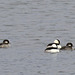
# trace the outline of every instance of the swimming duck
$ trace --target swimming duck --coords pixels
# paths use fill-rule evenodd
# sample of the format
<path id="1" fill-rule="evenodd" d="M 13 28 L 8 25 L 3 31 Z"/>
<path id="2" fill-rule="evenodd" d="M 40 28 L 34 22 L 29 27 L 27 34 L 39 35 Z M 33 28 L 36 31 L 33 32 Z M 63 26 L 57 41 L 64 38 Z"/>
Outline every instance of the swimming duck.
<path id="1" fill-rule="evenodd" d="M 0 48 L 5 48 L 10 46 L 9 40 L 5 39 L 5 40 L 2 41 L 4 42 L 0 43 Z"/>
<path id="2" fill-rule="evenodd" d="M 73 47 L 72 49 L 73 45 L 72 43 L 67 43 L 66 46 L 61 47 L 60 50 L 73 50 Z"/>

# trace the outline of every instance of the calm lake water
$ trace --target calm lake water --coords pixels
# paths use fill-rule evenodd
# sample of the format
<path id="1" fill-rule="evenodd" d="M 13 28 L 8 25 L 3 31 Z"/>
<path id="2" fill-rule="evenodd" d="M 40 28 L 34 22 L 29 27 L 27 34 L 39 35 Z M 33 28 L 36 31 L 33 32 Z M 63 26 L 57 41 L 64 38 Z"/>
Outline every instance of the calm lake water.
<path id="1" fill-rule="evenodd" d="M 1 42 L 5 39 L 9 39 L 11 43 L 11 47 L 9 48 L 1 48 L 0 51 L 0 74 L 3 75 L 75 75 L 75 51 L 61 51 L 60 53 L 52 54 L 48 53 L 44 53 L 44 51 L 46 47 L 47 44 L 54 41 L 55 39 L 59 39 L 61 42 L 61 46 L 66 45 L 67 42 L 72 42 L 74 45 L 75 48 L 75 0 L 0 0 L 0 42 Z"/>

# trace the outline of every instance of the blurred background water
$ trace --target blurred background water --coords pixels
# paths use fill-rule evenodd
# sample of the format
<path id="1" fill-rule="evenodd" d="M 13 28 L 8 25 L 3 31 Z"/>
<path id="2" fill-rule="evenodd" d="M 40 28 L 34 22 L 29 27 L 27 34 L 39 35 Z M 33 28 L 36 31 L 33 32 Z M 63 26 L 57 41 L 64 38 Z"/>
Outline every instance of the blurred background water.
<path id="1" fill-rule="evenodd" d="M 61 45 L 65 45 L 68 42 L 73 42 L 71 43 L 75 44 L 75 6 L 75 1 L 73 0 L 0 0 L 0 42 L 1 42 L 5 39 L 6 39 L 10 40 L 11 44 L 11 47 L 9 48 L 3 49 L 2 47 L 0 50 L 0 74 L 3 75 L 75 75 L 75 51 L 61 51 L 60 53 L 52 54 L 48 53 L 44 53 L 44 51 L 46 47 L 47 44 L 54 41 L 55 39 L 59 39 L 61 41 Z"/>

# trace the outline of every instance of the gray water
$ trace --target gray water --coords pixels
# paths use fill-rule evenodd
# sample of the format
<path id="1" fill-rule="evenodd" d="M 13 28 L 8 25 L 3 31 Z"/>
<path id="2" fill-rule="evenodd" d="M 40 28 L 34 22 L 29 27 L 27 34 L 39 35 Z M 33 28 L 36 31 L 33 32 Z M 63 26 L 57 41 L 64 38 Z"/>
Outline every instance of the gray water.
<path id="1" fill-rule="evenodd" d="M 0 75 L 75 75 L 75 51 L 61 51 L 60 53 L 52 54 L 48 53 L 44 53 L 44 51 L 46 47 L 47 44 L 54 41 L 55 39 L 59 39 L 61 42 L 62 47 L 64 45 L 68 42 L 73 42 L 71 43 L 75 44 L 75 0 L 0 0 L 0 42 L 1 42 L 5 39 L 6 39 L 10 40 L 11 46 L 12 47 L 6 48 L 1 48 L 0 51 Z"/>

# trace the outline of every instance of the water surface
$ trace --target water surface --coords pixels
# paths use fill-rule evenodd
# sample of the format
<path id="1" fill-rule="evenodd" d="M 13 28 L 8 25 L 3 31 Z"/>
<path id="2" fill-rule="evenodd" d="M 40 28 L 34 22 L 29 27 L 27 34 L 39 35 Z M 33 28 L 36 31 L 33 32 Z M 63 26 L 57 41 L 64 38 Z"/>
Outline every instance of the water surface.
<path id="1" fill-rule="evenodd" d="M 60 53 L 52 54 L 48 53 L 44 53 L 44 51 L 46 47 L 47 44 L 54 41 L 55 39 L 59 39 L 61 41 L 61 45 L 66 45 L 67 42 L 73 42 L 71 43 L 75 44 L 75 23 L 75 1 L 73 0 L 35 0 L 1 0 L 0 3 L 0 41 L 1 43 L 3 39 L 9 39 L 11 43 L 11 47 L 9 48 L 3 49 L 2 47 L 0 50 L 0 74 L 3 75 L 75 75 L 75 51 L 61 51 Z"/>

